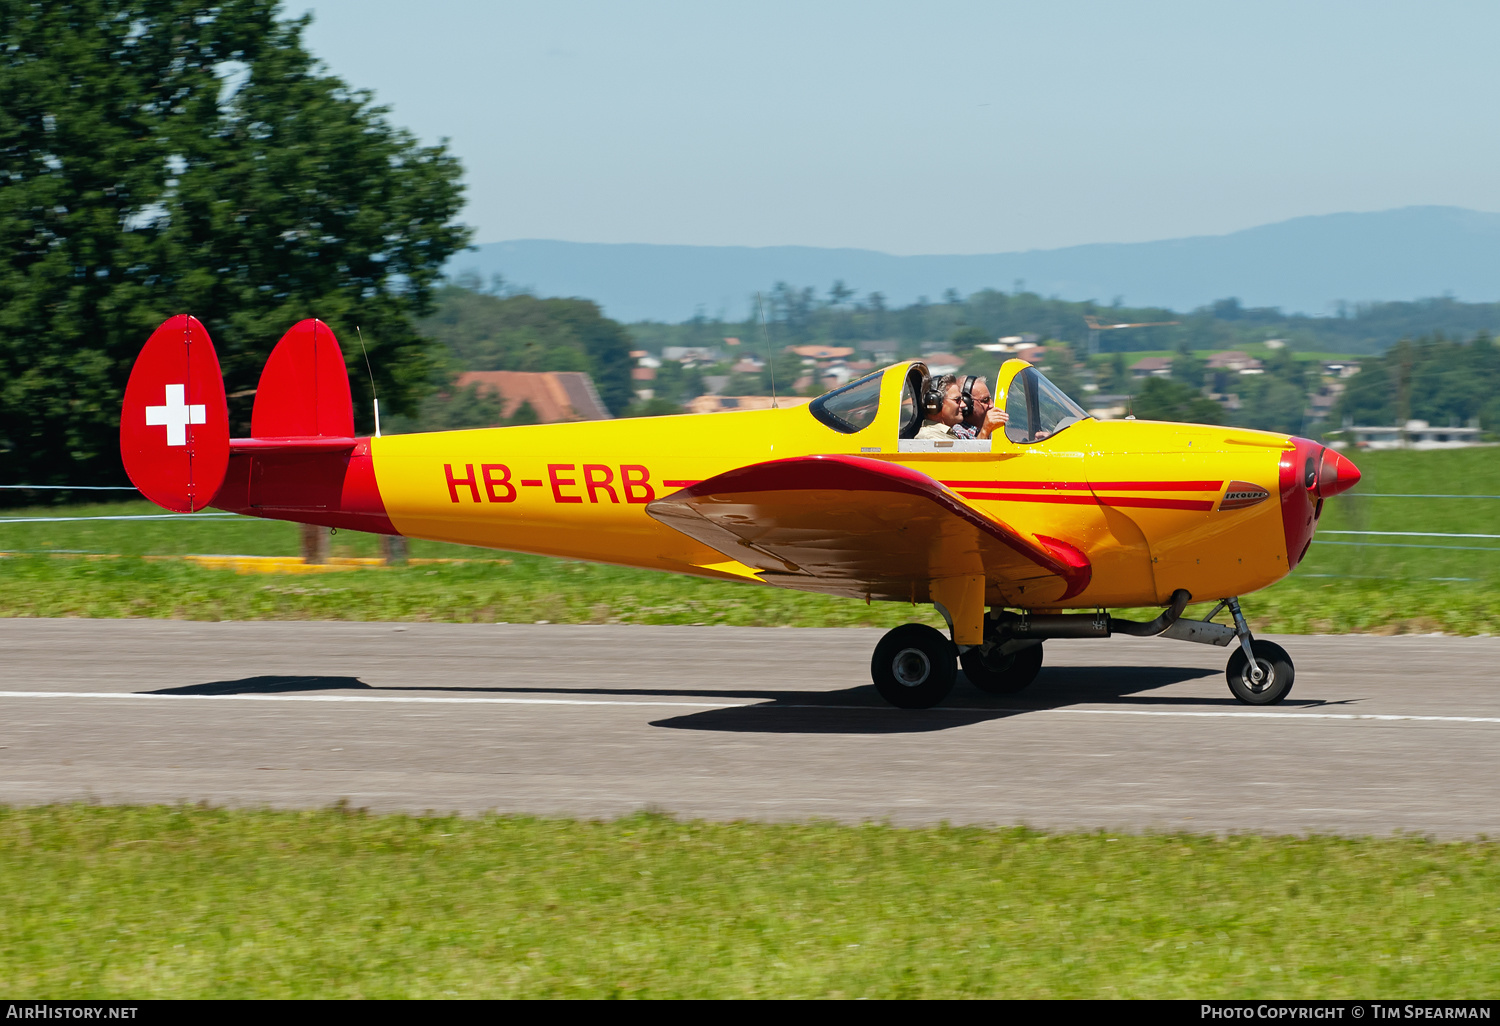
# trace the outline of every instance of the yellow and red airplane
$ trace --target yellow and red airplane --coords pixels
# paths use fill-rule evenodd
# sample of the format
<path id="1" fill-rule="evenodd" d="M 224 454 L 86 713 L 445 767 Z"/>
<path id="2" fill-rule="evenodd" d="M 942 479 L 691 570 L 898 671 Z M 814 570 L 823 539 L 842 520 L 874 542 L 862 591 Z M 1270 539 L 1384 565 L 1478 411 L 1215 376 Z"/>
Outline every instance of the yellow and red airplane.
<path id="1" fill-rule="evenodd" d="M 1294 680 L 1293 664 L 1282 647 L 1252 637 L 1237 598 L 1281 580 L 1306 555 L 1325 499 L 1357 484 L 1360 472 L 1340 454 L 1308 439 L 1226 427 L 1140 421 L 1097 421 L 1023 360 L 1009 360 L 999 370 L 994 394 L 1010 421 L 992 440 L 915 439 L 932 399 L 928 369 L 917 360 L 898 363 L 796 406 L 780 409 L 379 436 L 356 438 L 346 363 L 332 331 L 319 320 L 302 321 L 281 338 L 259 378 L 249 438 L 230 438 L 224 387 L 213 345 L 199 320 L 179 314 L 152 334 L 132 370 L 122 408 L 121 454 L 133 484 L 167 510 L 190 512 L 209 506 L 246 515 L 736 580 L 863 599 L 934 604 L 950 626 L 950 637 L 921 623 L 897 627 L 877 644 L 870 669 L 879 693 L 900 708 L 930 708 L 950 693 L 960 663 L 971 683 L 992 694 L 1019 692 L 1038 675 L 1045 639 L 1137 634 L 1234 647 L 1227 670 L 1230 691 L 1242 702 L 1267 705 L 1284 699 Z M 1108 607 L 1165 606 L 1148 624 L 1111 617 Z M 1188 602 L 1220 600 L 1203 620 L 1183 617 Z M 1213 622 L 1227 606 L 1233 625 Z"/>

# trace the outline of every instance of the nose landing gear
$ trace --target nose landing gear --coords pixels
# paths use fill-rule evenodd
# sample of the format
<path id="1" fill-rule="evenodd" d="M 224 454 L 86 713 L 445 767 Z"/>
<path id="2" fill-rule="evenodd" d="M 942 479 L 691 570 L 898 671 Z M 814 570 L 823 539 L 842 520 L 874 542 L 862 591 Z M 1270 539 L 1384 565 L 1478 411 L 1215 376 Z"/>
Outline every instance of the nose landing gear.
<path id="1" fill-rule="evenodd" d="M 1220 608 L 1227 606 L 1233 617 L 1239 646 L 1230 657 L 1226 671 L 1229 689 L 1237 700 L 1250 705 L 1269 705 L 1283 701 L 1294 683 L 1294 668 L 1288 652 L 1274 643 L 1253 638 L 1236 598 L 1222 600 Z"/>
<path id="2" fill-rule="evenodd" d="M 1293 682 L 1294 668 L 1288 653 L 1278 645 L 1264 640 L 1254 640 L 1252 644 L 1258 676 L 1251 669 L 1251 664 L 1243 649 L 1237 649 L 1230 657 L 1226 671 L 1229 689 L 1236 699 L 1244 703 L 1254 705 L 1267 705 L 1280 702 L 1290 690 Z"/>

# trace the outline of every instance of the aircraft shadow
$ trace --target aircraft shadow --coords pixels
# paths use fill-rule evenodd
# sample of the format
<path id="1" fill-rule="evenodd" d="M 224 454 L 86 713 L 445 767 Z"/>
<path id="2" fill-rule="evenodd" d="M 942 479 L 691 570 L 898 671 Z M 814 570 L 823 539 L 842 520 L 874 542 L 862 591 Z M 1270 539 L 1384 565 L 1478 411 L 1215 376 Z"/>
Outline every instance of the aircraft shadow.
<path id="1" fill-rule="evenodd" d="M 265 694 L 333 690 L 376 690 L 354 677 L 314 675 L 310 676 L 258 676 L 157 690 L 144 693 L 162 695 L 214 695 Z"/>
<path id="2" fill-rule="evenodd" d="M 889 707 L 869 684 L 836 692 L 771 692 L 763 705 L 711 710 L 653 721 L 652 726 L 674 729 L 759 733 L 893 734 L 940 731 L 1037 711 L 1087 703 L 1150 704 L 1169 702 L 1198 705 L 1216 704 L 1211 700 L 1142 695 L 1148 691 L 1207 676 L 1208 671 L 1190 667 L 1046 668 L 1026 692 L 1008 696 L 988 695 L 971 686 L 960 670 L 958 685 L 942 705 L 927 710 L 900 710 Z"/>
<path id="3" fill-rule="evenodd" d="M 620 688 L 371 686 L 354 677 L 325 675 L 262 675 L 145 692 L 160 695 L 221 695 L 290 693 L 341 690 L 464 694 L 565 695 L 683 699 L 688 698 L 757 700 L 759 704 L 731 708 L 711 709 L 651 721 L 651 726 L 669 729 L 750 733 L 822 734 L 895 734 L 935 732 L 1040 711 L 1090 704 L 1110 704 L 1131 707 L 1237 707 L 1233 697 L 1197 697 L 1151 693 L 1181 682 L 1220 677 L 1219 672 L 1195 667 L 1062 667 L 1045 667 L 1034 684 L 1019 695 L 991 696 L 971 686 L 960 670 L 958 685 L 942 705 L 927 710 L 901 710 L 890 707 L 869 684 L 844 689 L 800 691 L 722 688 Z M 1315 700 L 1289 700 L 1283 705 L 1307 707 L 1329 704 Z"/>

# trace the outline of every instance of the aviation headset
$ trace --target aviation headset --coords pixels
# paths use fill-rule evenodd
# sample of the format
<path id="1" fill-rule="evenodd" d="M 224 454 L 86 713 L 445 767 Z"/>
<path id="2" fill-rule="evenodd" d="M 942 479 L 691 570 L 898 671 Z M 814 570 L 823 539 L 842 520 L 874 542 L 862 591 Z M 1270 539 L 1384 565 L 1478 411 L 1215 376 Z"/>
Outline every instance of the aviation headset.
<path id="1" fill-rule="evenodd" d="M 946 390 L 938 387 L 936 382 L 941 379 L 929 377 L 927 390 L 924 396 L 924 408 L 929 411 L 941 411 L 944 403 Z M 964 381 L 959 399 L 961 419 L 966 420 L 972 415 L 974 407 L 972 390 L 978 376 L 970 375 Z"/>
<path id="2" fill-rule="evenodd" d="M 924 410 L 931 412 L 940 412 L 944 405 L 946 389 L 939 387 L 936 382 L 940 379 L 929 375 L 927 387 L 923 399 Z"/>
<path id="3" fill-rule="evenodd" d="M 972 415 L 974 411 L 974 402 L 972 390 L 977 379 L 976 375 L 968 375 L 962 387 L 960 399 L 961 420 L 967 421 Z"/>

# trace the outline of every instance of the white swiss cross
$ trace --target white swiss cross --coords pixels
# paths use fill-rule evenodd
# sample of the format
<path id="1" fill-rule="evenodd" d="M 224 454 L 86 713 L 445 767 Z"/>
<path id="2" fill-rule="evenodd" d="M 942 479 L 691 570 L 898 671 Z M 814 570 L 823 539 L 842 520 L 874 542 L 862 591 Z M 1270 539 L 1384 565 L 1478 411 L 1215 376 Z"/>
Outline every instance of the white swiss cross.
<path id="1" fill-rule="evenodd" d="M 190 424 L 204 424 L 206 420 L 205 404 L 188 405 L 185 401 L 185 386 L 181 384 L 167 384 L 165 388 L 165 405 L 145 407 L 146 425 L 151 426 L 166 425 L 166 445 L 171 446 L 183 446 L 187 443 L 186 426 Z"/>

